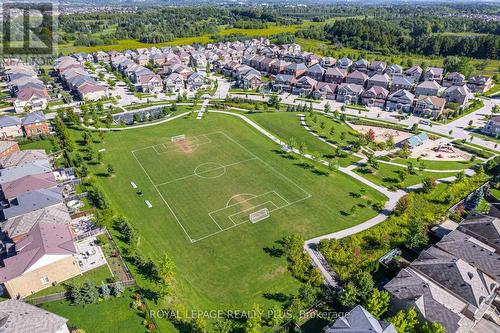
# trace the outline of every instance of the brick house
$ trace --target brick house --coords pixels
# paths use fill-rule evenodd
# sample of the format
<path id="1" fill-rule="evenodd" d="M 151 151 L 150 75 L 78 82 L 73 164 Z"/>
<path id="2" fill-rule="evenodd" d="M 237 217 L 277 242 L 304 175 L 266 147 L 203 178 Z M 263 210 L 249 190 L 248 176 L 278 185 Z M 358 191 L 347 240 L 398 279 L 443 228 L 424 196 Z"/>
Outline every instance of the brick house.
<path id="1" fill-rule="evenodd" d="M 22 121 L 22 128 L 25 136 L 28 137 L 40 135 L 49 133 L 49 129 L 46 118 L 42 112 L 34 112 L 27 115 Z"/>

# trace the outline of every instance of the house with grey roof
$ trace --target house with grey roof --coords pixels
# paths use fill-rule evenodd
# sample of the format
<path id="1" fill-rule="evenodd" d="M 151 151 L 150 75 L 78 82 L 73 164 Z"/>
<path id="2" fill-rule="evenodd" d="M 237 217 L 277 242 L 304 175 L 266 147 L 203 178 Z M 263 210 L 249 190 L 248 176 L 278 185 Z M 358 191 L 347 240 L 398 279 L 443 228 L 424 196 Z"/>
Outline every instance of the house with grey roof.
<path id="1" fill-rule="evenodd" d="M 395 75 L 392 77 L 391 90 L 392 91 L 396 91 L 402 89 L 409 91 L 413 90 L 414 83 L 414 79 L 410 76 Z"/>
<path id="2" fill-rule="evenodd" d="M 23 135 L 21 118 L 20 120 L 18 117 L 5 115 L 0 117 L 0 138 L 3 139 L 10 139 L 21 136 Z"/>
<path id="3" fill-rule="evenodd" d="M 9 201 L 24 193 L 27 193 L 36 190 L 46 188 L 51 188 L 57 186 L 58 184 L 52 172 L 49 172 L 41 174 L 33 175 L 28 175 L 15 180 L 10 182 L 0 183 L 0 187 L 2 196 L 2 199 Z"/>
<path id="4" fill-rule="evenodd" d="M 401 89 L 392 93 L 387 97 L 386 108 L 387 111 L 395 112 L 402 111 L 407 112 L 411 112 L 413 106 L 414 98 L 415 97 L 410 91 Z"/>
<path id="5" fill-rule="evenodd" d="M 363 87 L 364 87 L 365 84 L 368 78 L 368 75 L 362 72 L 358 71 L 354 71 L 350 73 L 349 73 L 346 78 L 346 83 L 359 85 Z"/>
<path id="6" fill-rule="evenodd" d="M 477 239 L 458 230 L 454 230 L 442 238 L 435 246 L 444 251 L 452 255 L 469 263 L 493 279 L 498 283 L 500 283 L 500 254 L 496 252 L 496 249 L 484 243 Z"/>
<path id="7" fill-rule="evenodd" d="M 313 66 L 309 67 L 306 71 L 305 75 L 319 82 L 323 81 L 325 72 L 326 72 L 324 68 L 319 64 L 314 64 Z"/>
<path id="8" fill-rule="evenodd" d="M 48 287 L 55 283 L 60 283 L 82 273 L 76 261 L 77 252 L 68 225 L 64 224 L 51 224 L 37 223 L 28 233 L 15 242 L 15 255 L 9 257 L 3 260 L 3 267 L 0 268 L 0 281 L 9 294 L 11 298 L 21 297 L 25 297 Z"/>
<path id="9" fill-rule="evenodd" d="M 372 86 L 371 88 L 364 90 L 361 94 L 362 104 L 369 106 L 384 108 L 386 101 L 387 98 L 389 94 L 389 91 L 383 87 L 379 86 Z"/>
<path id="10" fill-rule="evenodd" d="M 421 78 L 423 71 L 421 67 L 417 65 L 410 68 L 405 71 L 405 76 L 409 76 L 413 78 L 414 82 L 419 82 Z"/>
<path id="11" fill-rule="evenodd" d="M 431 322 L 436 322 L 445 327 L 447 333 L 470 332 L 476 321 L 473 315 L 467 311 L 468 304 L 459 296 L 454 294 L 438 285 L 431 279 L 411 267 L 403 269 L 389 282 L 384 287 L 389 293 L 391 297 L 391 307 L 393 311 L 401 309 L 407 309 L 414 308 L 420 317 Z"/>
<path id="12" fill-rule="evenodd" d="M 56 187 L 52 187 L 47 189 L 40 189 L 18 195 L 15 200 L 11 200 L 11 205 L 7 208 L 3 208 L 2 215 L 5 220 L 28 213 L 34 211 L 62 203 L 64 200 L 60 188 Z"/>
<path id="13" fill-rule="evenodd" d="M 325 75 L 325 82 L 332 83 L 340 84 L 344 82 L 345 78 L 347 75 L 347 70 L 339 67 L 331 67 L 326 70 Z"/>
<path id="14" fill-rule="evenodd" d="M 363 86 L 355 84 L 343 83 L 339 86 L 338 86 L 336 99 L 338 102 L 349 103 L 358 103 L 360 100 L 361 93 L 363 92 Z"/>
<path id="15" fill-rule="evenodd" d="M 375 74 L 367 80 L 367 89 L 368 89 L 375 86 L 382 87 L 385 89 L 389 89 L 390 79 L 389 75 L 385 74 Z"/>
<path id="16" fill-rule="evenodd" d="M 336 62 L 336 66 L 341 68 L 344 69 L 348 69 L 352 66 L 353 62 L 352 60 L 346 57 L 343 57 Z"/>
<path id="17" fill-rule="evenodd" d="M 387 63 L 383 61 L 374 61 L 370 63 L 369 68 L 369 75 L 372 76 L 375 74 L 382 74 L 386 71 L 387 65 Z"/>
<path id="18" fill-rule="evenodd" d="M 316 89 L 318 82 L 314 79 L 310 77 L 306 76 L 304 76 L 297 80 L 297 81 L 295 85 L 292 90 L 292 93 L 297 95 L 304 96 L 308 96 Z"/>
<path id="19" fill-rule="evenodd" d="M 0 332 L 5 333 L 69 333 L 69 330 L 67 326 L 67 319 L 43 309 L 22 301 L 13 299 L 10 299 L 0 302 Z"/>
<path id="20" fill-rule="evenodd" d="M 44 150 L 24 150 L 20 151 L 17 151 L 9 155 L 0 158 L 0 168 L 9 168 L 18 166 L 26 164 L 30 164 L 36 161 L 44 160 L 48 160 L 48 157 Z"/>
<path id="21" fill-rule="evenodd" d="M 386 68 L 385 72 L 390 75 L 393 76 L 402 75 L 403 71 L 403 67 L 397 64 L 393 64 Z"/>
<path id="22" fill-rule="evenodd" d="M 425 80 L 429 80 L 438 81 L 440 84 L 444 76 L 443 75 L 444 71 L 443 68 L 434 67 L 430 67 L 429 66 L 423 74 L 424 81 Z"/>
<path id="23" fill-rule="evenodd" d="M 465 76 L 462 74 L 458 72 L 451 72 L 446 75 L 446 76 L 442 83 L 443 87 L 449 87 L 454 85 L 459 86 L 466 84 L 465 80 Z"/>
<path id="24" fill-rule="evenodd" d="M 452 85 L 447 88 L 443 93 L 442 97 L 449 103 L 455 103 L 462 107 L 467 105 L 473 96 L 469 89 L 466 85 Z"/>
<path id="25" fill-rule="evenodd" d="M 494 136 L 496 137 L 500 137 L 500 116 L 492 116 L 486 123 L 482 130 L 482 132 L 488 135 Z"/>
<path id="26" fill-rule="evenodd" d="M 369 66 L 370 64 L 368 60 L 364 59 L 361 59 L 356 61 L 352 64 L 351 69 L 353 71 L 358 71 L 362 72 L 366 74 L 368 73 Z"/>
<path id="27" fill-rule="evenodd" d="M 305 73 L 307 69 L 306 65 L 303 63 L 292 63 L 286 67 L 284 73 L 288 75 L 291 75 L 297 78 L 305 74 Z"/>
<path id="28" fill-rule="evenodd" d="M 33 162 L 13 167 L 2 169 L 0 171 L 0 183 L 3 183 L 16 180 L 17 179 L 23 177 L 27 175 L 31 175 L 44 173 L 52 171 L 52 167 L 49 160 L 37 160 Z"/>
<path id="29" fill-rule="evenodd" d="M 277 92 L 286 92 L 290 93 L 292 90 L 293 85 L 297 82 L 294 76 L 285 74 L 278 74 L 275 78 L 272 89 Z"/>
<path id="30" fill-rule="evenodd" d="M 491 89 L 493 85 L 493 81 L 491 77 L 483 76 L 471 76 L 468 80 L 467 85 L 472 92 L 475 93 L 483 93 Z"/>
<path id="31" fill-rule="evenodd" d="M 474 214 L 469 216 L 459 224 L 458 229 L 459 230 L 467 234 L 496 249 L 497 252 L 500 252 L 500 219 L 495 217 L 481 214 Z"/>
<path id="32" fill-rule="evenodd" d="M 38 223 L 49 224 L 68 224 L 71 222 L 71 218 L 65 203 L 60 203 L 55 205 L 36 210 L 25 214 L 10 218 L 1 224 L 1 231 L 11 239 L 16 241 L 26 234 Z"/>
<path id="33" fill-rule="evenodd" d="M 390 323 L 377 319 L 360 305 L 358 305 L 350 311 L 344 316 L 337 319 L 324 328 L 324 333 L 369 333 L 367 332 L 376 333 L 397 333 L 395 327 Z"/>
<path id="34" fill-rule="evenodd" d="M 442 89 L 441 85 L 436 81 L 434 80 L 430 80 L 426 81 L 421 82 L 423 83 L 418 84 L 415 91 L 415 95 L 418 96 L 424 95 L 425 96 L 439 96 Z"/>

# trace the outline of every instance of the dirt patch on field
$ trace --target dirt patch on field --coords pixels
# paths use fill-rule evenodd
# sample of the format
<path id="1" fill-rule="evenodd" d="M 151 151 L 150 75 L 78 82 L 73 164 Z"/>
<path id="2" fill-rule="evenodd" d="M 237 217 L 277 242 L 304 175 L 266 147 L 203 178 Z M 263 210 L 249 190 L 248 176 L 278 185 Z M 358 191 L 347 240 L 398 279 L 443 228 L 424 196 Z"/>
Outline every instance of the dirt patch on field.
<path id="1" fill-rule="evenodd" d="M 174 143 L 176 147 L 176 150 L 185 154 L 189 154 L 193 153 L 195 146 L 189 139 L 184 139 L 186 140 L 182 140 L 175 142 Z"/>
<path id="2" fill-rule="evenodd" d="M 245 210 L 255 206 L 248 201 L 256 196 L 252 194 L 238 194 L 234 196 L 228 201 L 227 206 L 238 205 L 241 207 L 241 210 Z"/>
<path id="3" fill-rule="evenodd" d="M 372 126 L 360 125 L 351 124 L 351 127 L 358 132 L 364 135 L 368 134 L 371 130 L 374 134 L 374 141 L 378 143 L 387 142 L 391 136 L 393 139 L 395 144 L 396 144 L 412 136 L 412 134 L 410 133 L 398 130 Z"/>

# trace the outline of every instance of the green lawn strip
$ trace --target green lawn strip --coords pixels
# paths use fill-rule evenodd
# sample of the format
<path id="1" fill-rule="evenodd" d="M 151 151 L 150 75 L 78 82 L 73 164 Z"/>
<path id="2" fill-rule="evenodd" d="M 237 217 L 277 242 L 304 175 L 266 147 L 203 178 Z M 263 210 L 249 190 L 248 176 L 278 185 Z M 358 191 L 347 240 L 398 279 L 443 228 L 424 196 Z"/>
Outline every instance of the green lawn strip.
<path id="1" fill-rule="evenodd" d="M 495 151 L 485 147 L 469 142 L 464 143 L 462 140 L 457 139 L 453 141 L 452 140 L 452 144 L 461 149 L 469 153 L 474 154 L 480 157 L 485 158 L 489 158 L 493 156 L 498 154 L 499 153 Z"/>
<path id="2" fill-rule="evenodd" d="M 498 200 L 500 200 L 500 189 L 492 189 L 494 188 L 490 189 L 490 193 Z"/>
<path id="3" fill-rule="evenodd" d="M 491 97 L 496 95 L 500 93 L 500 84 L 495 84 L 490 90 L 485 93 L 486 96 L 490 96 Z"/>
<path id="4" fill-rule="evenodd" d="M 192 118 L 182 119 L 160 125 L 120 132 L 106 133 L 104 142 L 96 145 L 96 149 L 106 149 L 102 166 L 92 167 L 92 172 L 103 172 L 107 163 L 112 163 L 116 170 L 114 177 L 95 177 L 98 183 L 116 211 L 126 216 L 139 232 L 141 237 L 140 249 L 146 255 L 158 261 L 166 252 L 172 257 L 177 266 L 176 289 L 179 301 L 189 309 L 221 310 L 234 309 L 248 309 L 256 302 L 267 308 L 276 301 L 265 298 L 264 293 L 296 293 L 300 284 L 287 271 L 286 258 L 277 258 L 269 255 L 264 249 L 274 247 L 277 240 L 290 233 L 300 233 L 306 239 L 353 226 L 376 215 L 375 211 L 369 208 L 362 209 L 354 216 L 347 216 L 344 212 L 354 205 L 368 206 L 367 199 L 376 202 L 387 200 L 382 194 L 341 173 L 335 173 L 328 176 L 321 175 L 303 167 L 300 159 L 292 159 L 282 154 L 279 147 L 247 124 L 233 116 L 211 114 L 200 121 Z M 170 141 L 171 136 L 182 134 L 192 136 L 217 132 L 223 131 L 282 174 L 312 194 L 311 198 L 272 213 L 270 219 L 254 224 L 246 223 L 194 244 L 189 243 L 184 233 L 131 153 L 134 150 Z M 133 273 L 141 287 L 148 288 L 150 281 L 131 267 Z M 195 189 L 207 197 L 217 193 L 217 185 L 207 189 Z M 139 198 L 130 184 L 131 180 L 135 182 L 144 194 Z M 160 329 L 167 331 L 170 325 L 167 319 L 159 320 Z M 158 163 L 148 168 L 167 168 L 177 160 L 173 160 L 166 164 Z M 365 187 L 366 193 L 361 197 L 355 197 L 350 194 L 360 190 Z M 149 200 L 154 208 L 148 209 L 143 200 Z M 242 190 L 240 184 L 233 184 L 236 193 Z M 162 307 L 149 301 L 150 307 L 157 308 Z M 123 246 L 119 239 L 114 237 L 119 246 Z M 322 143 L 311 136 L 312 142 Z M 81 137 L 81 133 L 74 133 L 77 138 Z M 298 127 L 298 119 L 293 118 Z"/>
<path id="5" fill-rule="evenodd" d="M 133 293 L 131 289 L 126 289 L 120 297 L 113 297 L 107 300 L 103 300 L 96 304 L 82 305 L 73 305 L 68 300 L 44 303 L 39 307 L 68 319 L 68 326 L 81 328 L 88 332 L 97 333 L 120 332 L 126 333 L 127 332 L 131 333 L 144 332 L 145 328 L 142 323 L 143 319 L 138 311 L 134 310 L 130 305 L 133 301 Z"/>
<path id="6" fill-rule="evenodd" d="M 278 113 L 261 113 L 247 114 L 247 117 L 255 121 L 268 130 L 286 142 L 289 142 L 291 138 L 294 138 L 298 145 L 305 144 L 307 153 L 311 153 L 316 152 L 320 154 L 324 157 L 331 157 L 335 155 L 336 149 L 326 143 L 321 141 L 305 130 L 305 129 L 300 123 L 298 116 L 299 113 L 291 112 L 282 112 Z M 351 155 L 348 156 L 339 160 L 339 165 L 343 167 L 350 165 L 360 159 Z M 335 124 L 337 136 L 340 136 L 340 134 L 344 129 L 346 132 L 349 130 L 347 126 L 340 124 Z M 318 115 L 318 117 L 324 118 L 326 122 L 330 121 L 329 119 Z M 334 124 L 332 120 L 330 124 Z"/>
<path id="7" fill-rule="evenodd" d="M 420 162 L 415 158 L 410 158 L 404 159 L 400 158 L 396 158 L 390 161 L 392 162 L 399 163 L 407 166 L 408 162 L 411 162 L 415 168 L 419 168 L 421 162 L 423 162 L 425 169 L 438 170 L 453 170 L 468 169 L 481 162 L 479 161 L 449 161 L 429 160 L 421 159 Z"/>
<path id="8" fill-rule="evenodd" d="M 481 130 L 475 129 L 477 130 L 472 130 L 470 131 L 470 135 L 476 137 L 483 139 L 487 141 L 498 143 L 500 143 L 500 138 L 484 134 L 479 131 Z"/>
<path id="9" fill-rule="evenodd" d="M 357 167 L 354 171 L 365 178 L 377 184 L 390 188 L 397 186 L 406 187 L 422 183 L 423 177 L 430 177 L 434 179 L 446 178 L 457 175 L 457 172 L 435 172 L 419 171 L 415 166 L 415 174 L 408 174 L 406 178 L 403 182 L 400 183 L 399 172 L 407 169 L 405 168 L 387 164 L 380 164 L 379 169 L 369 172 L 369 169 L 365 167 Z"/>
<path id="10" fill-rule="evenodd" d="M 436 120 L 438 123 L 445 124 L 459 119 L 476 111 L 484 107 L 484 103 L 483 100 L 473 100 L 472 104 L 465 108 L 462 113 L 455 117 L 446 119 Z"/>
<path id="11" fill-rule="evenodd" d="M 54 151 L 56 149 L 53 143 L 50 139 L 44 139 L 42 140 L 36 140 L 30 141 L 28 140 L 24 141 L 20 141 L 19 144 L 21 150 L 45 150 L 45 152 L 50 153 Z"/>
<path id="12" fill-rule="evenodd" d="M 77 276 L 65 281 L 58 284 L 42 290 L 36 293 L 28 298 L 34 298 L 48 295 L 63 292 L 68 291 L 68 286 L 77 285 L 84 282 L 88 280 L 93 281 L 99 286 L 102 282 L 107 282 L 107 280 L 112 278 L 112 275 L 108 266 L 106 265 L 101 266 L 86 272 L 81 275 Z"/>

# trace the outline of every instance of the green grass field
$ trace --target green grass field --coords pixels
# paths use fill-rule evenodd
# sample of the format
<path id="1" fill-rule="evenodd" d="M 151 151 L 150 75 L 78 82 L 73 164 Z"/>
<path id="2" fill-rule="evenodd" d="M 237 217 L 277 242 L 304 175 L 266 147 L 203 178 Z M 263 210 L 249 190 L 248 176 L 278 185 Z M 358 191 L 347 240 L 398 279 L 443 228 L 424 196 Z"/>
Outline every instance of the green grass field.
<path id="1" fill-rule="evenodd" d="M 39 306 L 42 308 L 69 319 L 68 326 L 81 328 L 90 333 L 103 333 L 116 332 L 131 333 L 144 332 L 145 328 L 142 324 L 143 319 L 138 312 L 130 307 L 132 300 L 132 290 L 128 289 L 119 297 L 109 299 L 96 304 L 82 305 L 73 305 L 66 301 L 60 301 L 45 303 Z"/>
<path id="2" fill-rule="evenodd" d="M 291 112 L 260 113 L 248 114 L 247 117 L 258 123 L 265 128 L 284 141 L 288 143 L 292 137 L 300 144 L 303 143 L 306 147 L 306 151 L 310 153 L 316 152 L 320 154 L 325 158 L 331 157 L 335 152 L 335 148 L 319 140 L 301 126 L 298 116 L 299 113 Z M 344 132 L 349 133 L 353 131 L 347 125 L 335 122 L 325 117 L 318 116 L 320 119 L 325 121 L 327 125 L 325 129 L 329 130 L 333 125 L 336 129 L 335 134 L 331 139 L 333 144 L 340 143 L 340 133 Z M 347 166 L 359 160 L 359 158 L 349 155 L 339 160 L 339 166 Z M 343 143 L 347 143 L 348 140 L 353 138 L 352 135 L 346 135 L 346 139 Z"/>
<path id="3" fill-rule="evenodd" d="M 112 177 L 95 177 L 117 212 L 124 214 L 141 234 L 140 249 L 147 255 L 157 260 L 167 252 L 177 265 L 177 291 L 179 299 L 188 309 L 249 309 L 253 303 L 260 303 L 265 309 L 275 302 L 267 294 L 296 293 L 299 284 L 287 271 L 286 258 L 270 256 L 267 250 L 276 246 L 276 241 L 291 233 L 300 233 L 305 239 L 353 226 L 376 215 L 367 201 L 380 202 L 386 200 L 384 196 L 341 173 L 326 175 L 304 165 L 302 160 L 283 154 L 275 144 L 237 118 L 225 115 L 210 114 L 201 121 L 189 117 L 150 127 L 106 134 L 104 142 L 97 145 L 96 149 L 106 148 L 103 165 L 94 168 L 96 173 L 105 173 L 105 164 L 112 163 L 116 171 Z M 214 223 L 207 217 L 206 212 L 238 202 L 244 208 L 246 200 L 231 196 L 249 191 L 253 194 L 259 194 L 273 189 L 290 202 L 306 197 L 305 193 L 311 194 L 310 198 L 271 212 L 270 218 L 254 224 L 245 223 L 192 244 L 172 212 L 162 199 L 160 193 L 175 206 L 175 211 L 193 234 L 193 238 L 206 233 L 206 228 L 214 228 Z M 173 135 L 185 134 L 192 138 L 220 131 L 239 144 L 234 143 L 223 135 L 208 136 L 213 142 L 220 141 L 218 147 L 201 145 L 189 155 L 187 151 L 171 153 L 161 157 L 152 149 L 141 157 L 151 175 L 149 179 L 131 151 L 168 143 Z M 256 155 L 257 159 L 235 165 L 235 169 L 229 168 L 217 178 L 207 179 L 192 175 L 195 168 L 203 163 L 232 164 Z M 165 182 L 185 176 L 187 182 L 171 183 L 156 187 L 151 182 Z M 165 320 L 159 321 L 163 333 L 175 329 Z M 217 169 L 208 166 L 200 175 L 217 175 Z M 347 213 L 354 204 L 365 208 L 352 215 Z M 132 268 L 141 285 L 148 285 L 147 280 Z M 135 182 L 143 193 L 142 198 L 136 195 L 137 190 L 131 187 L 130 181 Z M 307 140 L 311 135 L 304 131 L 298 134 L 297 140 Z M 279 203 L 277 196 L 271 196 L 267 201 Z M 363 188 L 367 189 L 363 196 L 354 196 Z M 144 201 L 149 200 L 154 207 L 148 209 Z M 223 212 L 222 219 L 229 214 Z M 79 138 L 81 133 L 73 133 Z M 293 184 L 304 190 L 299 190 Z"/>
<path id="4" fill-rule="evenodd" d="M 457 174 L 454 172 L 435 172 L 419 171 L 415 166 L 415 174 L 409 174 L 404 181 L 400 183 L 399 175 L 399 171 L 406 170 L 406 168 L 380 163 L 379 165 L 379 169 L 372 173 L 369 173 L 365 167 L 357 167 L 354 171 L 372 182 L 388 187 L 392 187 L 399 183 L 404 187 L 415 185 L 421 183 L 424 177 L 430 177 L 436 179 L 451 177 Z"/>
<path id="5" fill-rule="evenodd" d="M 450 161 L 428 160 L 423 159 L 420 161 L 424 163 L 425 169 L 436 170 L 458 170 L 470 168 L 475 165 L 481 162 L 479 161 Z M 420 162 L 416 161 L 418 160 L 414 158 L 403 159 L 401 158 L 397 158 L 390 161 L 402 164 L 406 166 L 408 162 L 411 162 L 415 168 L 419 168 Z"/>

